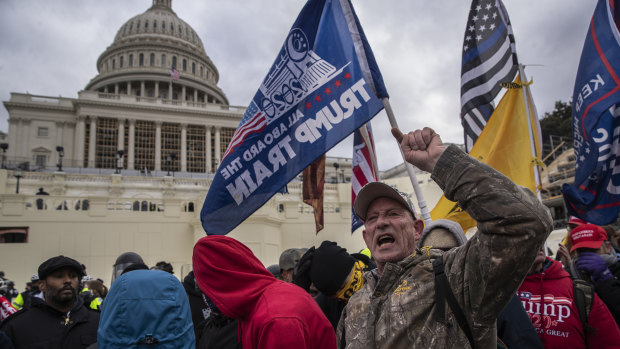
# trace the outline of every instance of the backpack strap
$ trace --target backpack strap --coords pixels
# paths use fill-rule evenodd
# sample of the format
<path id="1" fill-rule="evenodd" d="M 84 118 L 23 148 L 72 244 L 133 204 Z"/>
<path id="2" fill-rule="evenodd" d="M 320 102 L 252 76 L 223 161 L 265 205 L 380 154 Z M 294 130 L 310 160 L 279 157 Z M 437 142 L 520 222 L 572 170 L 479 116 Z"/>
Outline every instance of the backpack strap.
<path id="1" fill-rule="evenodd" d="M 472 348 L 476 348 L 473 338 L 473 335 L 465 316 L 454 295 L 444 271 L 443 255 L 432 261 L 435 280 L 435 299 L 436 303 L 435 320 L 439 322 L 447 325 L 445 314 L 445 302 L 447 301 L 450 308 L 454 314 L 459 326 L 466 335 Z"/>
<path id="2" fill-rule="evenodd" d="M 589 332 L 595 334 L 596 330 L 588 324 L 588 320 L 592 307 L 594 295 L 594 289 L 592 285 L 585 281 L 580 279 L 573 279 L 573 296 L 578 312 L 579 317 L 581 321 L 584 332 Z"/>

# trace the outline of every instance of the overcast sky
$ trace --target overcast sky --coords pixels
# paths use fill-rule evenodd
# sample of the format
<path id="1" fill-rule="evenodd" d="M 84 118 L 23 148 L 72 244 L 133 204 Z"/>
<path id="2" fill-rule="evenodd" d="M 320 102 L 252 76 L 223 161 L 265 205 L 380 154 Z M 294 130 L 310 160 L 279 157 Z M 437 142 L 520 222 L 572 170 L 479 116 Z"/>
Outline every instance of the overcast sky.
<path id="1" fill-rule="evenodd" d="M 464 0 L 353 0 L 354 6 L 382 72 L 400 128 L 406 131 L 427 126 L 434 128 L 446 142 L 463 143 L 462 129 L 459 118 L 460 102 L 460 63 L 463 37 L 471 1 Z M 97 73 L 95 60 L 112 42 L 118 29 L 132 17 L 146 11 L 152 5 L 152 0 L 0 0 L 0 99 L 7 102 L 12 92 L 51 96 L 75 97 Z M 219 85 L 227 95 L 231 105 L 247 106 L 275 58 L 291 26 L 304 4 L 301 0 L 172 0 L 172 6 L 177 15 L 193 27 L 204 43 L 205 50 L 220 72 Z M 555 101 L 567 101 L 571 98 L 578 64 L 588 25 L 596 4 L 595 0 L 503 0 L 513 26 L 519 62 L 527 65 L 526 74 L 535 81 L 531 88 L 540 117 L 553 110 Z M 372 121 L 380 170 L 385 170 L 402 162 L 390 133 L 387 118 L 383 111 Z M 352 143 L 350 138 L 331 151 L 329 155 L 351 157 Z M 0 130 L 8 132 L 8 114 L 3 106 L 0 110 Z"/>

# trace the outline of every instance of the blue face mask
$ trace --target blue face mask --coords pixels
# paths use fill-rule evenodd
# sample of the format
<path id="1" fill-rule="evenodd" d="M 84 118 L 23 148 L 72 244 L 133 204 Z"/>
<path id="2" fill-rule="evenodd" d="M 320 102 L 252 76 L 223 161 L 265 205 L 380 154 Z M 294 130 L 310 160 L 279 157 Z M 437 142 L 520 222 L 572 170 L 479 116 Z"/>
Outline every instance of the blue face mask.
<path id="1" fill-rule="evenodd" d="M 221 311 L 218 309 L 214 302 L 203 293 L 202 292 L 202 297 L 204 302 L 210 310 L 212 314 L 221 315 L 222 315 Z"/>

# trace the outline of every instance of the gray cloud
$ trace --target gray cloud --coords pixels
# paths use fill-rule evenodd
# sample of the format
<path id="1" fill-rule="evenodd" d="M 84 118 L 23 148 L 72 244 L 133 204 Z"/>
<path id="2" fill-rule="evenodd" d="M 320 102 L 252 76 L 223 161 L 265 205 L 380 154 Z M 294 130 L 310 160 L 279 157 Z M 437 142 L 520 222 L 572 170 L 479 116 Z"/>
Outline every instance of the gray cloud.
<path id="1" fill-rule="evenodd" d="M 354 5 L 383 74 L 400 127 L 405 131 L 431 125 L 447 142 L 462 143 L 462 131 L 459 118 L 459 103 L 461 47 L 470 1 L 389 1 L 355 0 Z M 118 29 L 130 18 L 147 10 L 151 4 L 150 0 L 110 0 L 106 1 L 86 0 L 2 0 L 0 5 L 0 97 L 4 102 L 10 98 L 10 92 L 28 92 L 41 95 L 74 97 L 97 74 L 96 59 L 113 40 Z M 203 41 L 208 54 L 219 69 L 220 85 L 233 105 L 247 105 L 270 66 L 304 1 L 282 0 L 261 1 L 239 0 L 173 0 L 173 10 L 195 29 Z M 513 26 L 520 63 L 544 65 L 528 67 L 527 74 L 534 79 L 532 91 L 540 116 L 553 109 L 556 100 L 566 101 L 571 97 L 582 46 L 596 1 L 528 0 L 504 1 Z M 384 170 L 401 162 L 390 134 L 386 116 L 382 111 L 372 122 L 377 144 L 379 167 Z M 329 153 L 336 156 L 351 156 L 351 141 L 347 140 Z M 8 131 L 8 112 L 0 107 L 0 130 Z"/>

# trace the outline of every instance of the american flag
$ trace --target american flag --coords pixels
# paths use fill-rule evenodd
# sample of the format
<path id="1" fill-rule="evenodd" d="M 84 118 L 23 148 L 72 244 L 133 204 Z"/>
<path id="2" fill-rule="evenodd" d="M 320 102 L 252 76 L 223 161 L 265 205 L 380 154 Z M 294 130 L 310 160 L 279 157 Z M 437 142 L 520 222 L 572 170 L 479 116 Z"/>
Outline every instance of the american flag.
<path id="1" fill-rule="evenodd" d="M 262 111 L 258 111 L 256 114 L 241 126 L 237 128 L 222 158 L 222 160 L 232 152 L 234 148 L 242 144 L 247 136 L 254 133 L 260 132 L 264 129 L 267 124 L 266 120 L 265 115 Z"/>
<path id="2" fill-rule="evenodd" d="M 375 150 L 370 123 L 368 123 L 354 132 L 354 145 L 352 171 L 352 203 L 354 203 L 357 195 L 361 188 L 368 183 L 377 181 L 377 166 Z M 364 223 L 356 215 L 352 209 L 352 233 Z"/>
<path id="3" fill-rule="evenodd" d="M 501 90 L 500 83 L 512 81 L 518 69 L 514 39 L 509 19 L 501 0 L 473 0 L 471 6 L 464 38 L 461 77 L 461 121 L 464 128 L 465 145 L 468 152 L 470 151 L 494 110 L 493 100 Z"/>
<path id="4" fill-rule="evenodd" d="M 180 76 L 180 75 L 179 71 L 173 66 L 172 65 L 171 72 L 171 78 L 174 80 L 178 80 Z"/>

